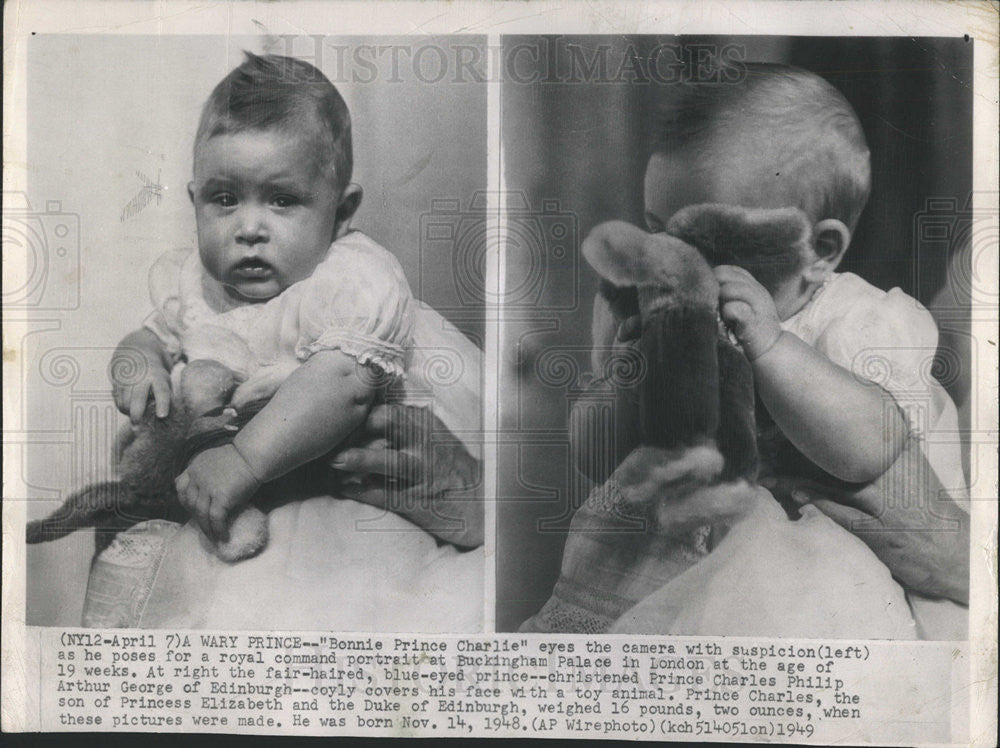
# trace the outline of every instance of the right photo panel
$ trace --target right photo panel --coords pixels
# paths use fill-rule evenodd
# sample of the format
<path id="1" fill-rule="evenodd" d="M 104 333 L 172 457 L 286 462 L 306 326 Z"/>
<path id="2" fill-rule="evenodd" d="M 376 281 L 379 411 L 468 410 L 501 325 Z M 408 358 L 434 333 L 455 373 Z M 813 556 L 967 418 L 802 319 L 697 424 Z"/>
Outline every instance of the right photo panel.
<path id="1" fill-rule="evenodd" d="M 501 632 L 961 640 L 968 639 L 969 495 L 980 481 L 967 436 L 977 432 L 969 377 L 978 346 L 970 331 L 975 227 L 972 218 L 972 45 L 964 38 L 815 37 L 504 36 L 501 130 L 505 251 L 496 517 L 496 629 Z"/>

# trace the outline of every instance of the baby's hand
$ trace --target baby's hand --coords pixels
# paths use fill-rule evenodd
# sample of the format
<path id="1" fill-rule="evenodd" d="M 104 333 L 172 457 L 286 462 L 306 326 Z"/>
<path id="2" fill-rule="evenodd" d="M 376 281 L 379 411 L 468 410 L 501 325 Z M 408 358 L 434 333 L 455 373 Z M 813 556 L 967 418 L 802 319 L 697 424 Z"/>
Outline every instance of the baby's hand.
<path id="1" fill-rule="evenodd" d="M 782 332 L 780 319 L 771 295 L 746 269 L 730 265 L 720 265 L 713 270 L 720 285 L 720 311 L 722 318 L 742 345 L 747 356 L 751 361 L 761 356 L 775 344 Z"/>
<path id="2" fill-rule="evenodd" d="M 248 503 L 260 487 L 260 483 L 242 457 L 232 444 L 203 451 L 193 459 L 186 470 L 175 480 L 180 503 L 185 507 L 208 538 L 217 542 L 228 541 L 230 519 L 236 510 Z"/>
<path id="3" fill-rule="evenodd" d="M 160 418 L 166 417 L 169 413 L 171 397 L 171 383 L 169 373 L 161 362 L 133 348 L 117 351 L 112 361 L 110 368 L 112 375 L 112 392 L 114 401 L 120 412 L 129 416 L 132 424 L 138 424 L 143 417 L 151 392 L 154 399 L 156 416 Z M 134 370 L 136 366 L 145 368 L 138 379 L 125 374 Z M 145 359 L 144 363 L 135 359 Z"/>

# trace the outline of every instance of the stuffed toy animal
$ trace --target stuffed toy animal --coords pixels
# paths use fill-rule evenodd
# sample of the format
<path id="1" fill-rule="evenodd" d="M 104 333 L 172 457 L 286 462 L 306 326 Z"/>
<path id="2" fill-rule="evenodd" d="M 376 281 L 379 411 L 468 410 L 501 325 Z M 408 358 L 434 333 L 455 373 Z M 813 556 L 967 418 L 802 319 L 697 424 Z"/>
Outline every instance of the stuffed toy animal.
<path id="1" fill-rule="evenodd" d="M 602 381 L 577 404 L 571 417 L 571 440 L 577 467 L 598 485 L 573 517 L 558 582 L 542 610 L 522 625 L 522 631 L 607 632 L 627 610 L 706 556 L 753 502 L 759 466 L 752 369 L 722 323 L 718 311 L 719 288 L 711 266 L 730 263 L 748 269 L 765 286 L 797 261 L 802 243 L 811 240 L 811 226 L 805 214 L 797 209 L 761 210 L 706 203 L 685 208 L 673 215 L 664 233 L 652 234 L 617 220 L 596 226 L 582 245 L 583 255 L 602 278 L 603 308 L 618 307 L 616 318 L 595 312 L 593 334 L 595 346 L 610 349 L 623 315 L 639 314 L 643 330 L 634 345 L 643 375 L 631 381 Z M 608 428 L 601 408 L 587 407 L 588 396 L 607 401 L 609 391 L 614 404 L 613 426 Z"/>
<path id="2" fill-rule="evenodd" d="M 718 285 L 711 266 L 730 263 L 746 268 L 763 283 L 770 283 L 796 264 L 803 244 L 812 234 L 806 215 L 797 209 L 757 210 L 709 203 L 684 208 L 671 219 L 666 233 L 650 234 L 626 223 L 613 221 L 597 226 L 583 243 L 583 255 L 602 277 L 602 293 L 621 309 L 629 307 L 641 318 L 643 331 L 636 345 L 644 374 L 641 379 L 615 387 L 616 410 L 615 459 L 605 463 L 605 474 L 587 473 L 598 484 L 639 446 L 673 451 L 671 472 L 677 472 L 678 450 L 708 446 L 721 457 L 720 481 L 756 480 L 758 468 L 753 382 L 750 366 L 718 316 Z M 616 320 L 595 318 L 594 342 L 614 339 Z"/>
<path id="3" fill-rule="evenodd" d="M 239 417 L 233 409 L 225 407 L 236 385 L 234 374 L 221 364 L 210 360 L 196 360 L 186 364 L 180 374 L 168 417 L 156 417 L 154 404 L 150 403 L 142 420 L 128 435 L 121 451 L 118 480 L 95 484 L 73 494 L 49 517 L 28 523 L 25 537 L 29 544 L 54 540 L 84 527 L 96 527 L 95 544 L 98 553 L 108 546 L 118 532 L 141 521 L 155 518 L 186 522 L 186 514 L 178 502 L 174 480 L 198 452 L 230 441 L 253 407 Z M 266 515 L 254 506 L 248 506 L 233 518 L 228 541 L 216 545 L 215 552 L 223 560 L 232 562 L 256 555 L 267 545 L 268 533 Z"/>

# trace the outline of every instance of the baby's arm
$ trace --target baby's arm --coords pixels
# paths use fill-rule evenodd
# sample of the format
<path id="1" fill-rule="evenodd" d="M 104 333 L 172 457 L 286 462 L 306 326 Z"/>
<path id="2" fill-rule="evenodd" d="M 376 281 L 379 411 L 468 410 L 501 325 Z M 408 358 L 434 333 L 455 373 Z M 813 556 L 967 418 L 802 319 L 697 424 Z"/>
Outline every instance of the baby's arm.
<path id="1" fill-rule="evenodd" d="M 127 335 L 122 339 L 113 355 L 110 369 L 112 374 L 113 396 L 117 408 L 123 413 L 128 414 L 133 424 L 139 423 L 143 415 L 151 392 L 154 398 L 157 416 L 163 418 L 169 413 L 171 390 L 168 354 L 161 340 L 150 329 L 140 328 Z"/>
<path id="2" fill-rule="evenodd" d="M 889 394 L 877 385 L 861 381 L 792 334 L 783 332 L 773 300 L 766 290 L 745 270 L 732 266 L 721 266 L 715 269 L 720 285 L 721 315 L 740 341 L 752 365 L 758 391 L 775 422 L 794 445 L 818 466 L 839 479 L 850 482 L 867 482 L 879 477 L 893 464 L 905 445 L 906 421 Z"/>
<path id="3" fill-rule="evenodd" d="M 894 462 L 905 445 L 906 422 L 902 414 L 888 393 L 877 385 L 861 381 L 791 333 L 783 332 L 771 348 L 752 362 L 760 396 L 776 423 L 795 446 L 817 465 L 841 480 L 858 483 L 871 481 L 883 474 Z"/>
<path id="4" fill-rule="evenodd" d="M 182 502 L 210 538 L 226 541 L 230 516 L 253 497 L 259 487 L 328 452 L 342 441 L 364 421 L 374 401 L 375 389 L 360 376 L 356 359 L 338 350 L 323 350 L 314 354 L 283 383 L 269 403 L 238 433 L 232 444 L 204 451 L 194 458 L 186 471 L 178 479 L 177 486 Z"/>

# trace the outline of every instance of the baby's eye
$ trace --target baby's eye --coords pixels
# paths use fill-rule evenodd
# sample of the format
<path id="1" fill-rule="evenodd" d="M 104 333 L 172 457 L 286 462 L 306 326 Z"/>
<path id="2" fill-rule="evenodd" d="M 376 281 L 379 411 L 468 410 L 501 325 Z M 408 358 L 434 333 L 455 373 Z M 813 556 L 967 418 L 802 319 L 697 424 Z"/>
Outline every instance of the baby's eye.
<path id="1" fill-rule="evenodd" d="M 212 196 L 212 202 L 222 207 L 232 207 L 236 205 L 237 201 L 235 196 L 230 193 L 218 193 Z"/>
<path id="2" fill-rule="evenodd" d="M 273 204 L 279 208 L 287 208 L 297 203 L 297 199 L 292 195 L 278 195 L 273 198 Z"/>

